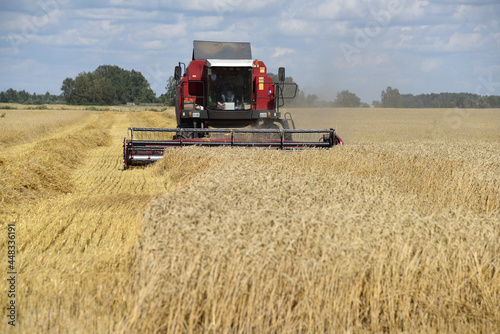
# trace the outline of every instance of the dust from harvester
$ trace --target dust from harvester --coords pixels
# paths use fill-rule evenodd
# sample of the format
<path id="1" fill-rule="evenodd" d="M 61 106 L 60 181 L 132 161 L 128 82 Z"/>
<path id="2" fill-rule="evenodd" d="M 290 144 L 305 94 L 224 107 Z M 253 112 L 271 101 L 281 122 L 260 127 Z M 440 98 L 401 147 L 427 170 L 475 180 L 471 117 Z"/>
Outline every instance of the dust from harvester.
<path id="1" fill-rule="evenodd" d="M 352 331 L 443 332 L 497 332 L 500 328 L 499 222 L 500 218 L 500 113 L 496 110 L 477 110 L 291 109 L 298 128 L 334 127 L 347 145 L 331 149 L 288 152 L 247 148 L 195 148 L 172 149 L 155 165 L 123 171 L 121 144 L 129 126 L 172 127 L 172 113 L 110 111 L 90 113 L 76 126 L 73 122 L 45 138 L 0 150 L 0 186 L 4 189 L 0 217 L 5 231 L 7 222 L 16 222 L 20 279 L 16 299 L 19 306 L 18 328 L 25 332 L 339 332 Z M 6 292 L 6 281 L 2 281 L 0 289 Z M 0 244 L 6 254 L 6 238 Z M 5 320 L 0 328 L 8 330 Z M 5 307 L 0 316 L 5 319 Z"/>

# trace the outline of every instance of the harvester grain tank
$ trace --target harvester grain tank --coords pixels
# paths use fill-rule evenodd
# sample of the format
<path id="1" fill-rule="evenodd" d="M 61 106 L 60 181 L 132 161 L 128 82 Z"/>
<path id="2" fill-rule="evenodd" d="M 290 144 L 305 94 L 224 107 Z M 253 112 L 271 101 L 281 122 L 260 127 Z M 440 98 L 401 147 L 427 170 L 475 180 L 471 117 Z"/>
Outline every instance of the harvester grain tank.
<path id="1" fill-rule="evenodd" d="M 175 111 L 177 124 L 177 128 L 129 128 L 129 138 L 124 138 L 124 167 L 151 163 L 161 158 L 165 149 L 170 147 L 197 146 L 212 146 L 255 147 L 285 149 L 329 148 L 343 143 L 333 129 L 317 130 L 308 130 L 296 129 L 291 114 L 280 110 L 286 99 L 294 98 L 297 90 L 296 83 L 285 83 L 285 69 L 281 66 L 278 71 L 278 82 L 274 82 L 267 74 L 267 67 L 262 61 L 253 60 L 250 43 L 194 41 L 192 61 L 187 66 L 182 63 L 175 67 L 174 75 L 177 85 L 176 104 Z"/>

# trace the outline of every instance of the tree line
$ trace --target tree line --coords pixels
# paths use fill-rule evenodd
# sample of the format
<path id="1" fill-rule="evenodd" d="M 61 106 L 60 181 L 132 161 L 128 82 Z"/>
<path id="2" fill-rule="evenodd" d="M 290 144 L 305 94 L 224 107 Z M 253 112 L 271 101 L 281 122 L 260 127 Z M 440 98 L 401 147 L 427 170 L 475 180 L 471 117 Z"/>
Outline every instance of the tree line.
<path id="1" fill-rule="evenodd" d="M 157 98 L 148 81 L 141 72 L 133 70 L 129 71 L 116 66 L 108 65 L 102 65 L 92 72 L 83 72 L 77 75 L 74 79 L 69 77 L 64 80 L 61 87 L 63 97 L 67 104 L 88 105 L 114 105 L 125 104 L 129 102 L 140 103 L 165 103 L 165 98 L 164 94 Z"/>
<path id="2" fill-rule="evenodd" d="M 467 93 L 437 93 L 415 95 L 411 94 L 401 94 L 397 88 L 389 87 L 381 92 L 381 100 L 372 102 L 373 107 L 396 108 L 500 108 L 500 96 L 482 96 L 477 94 Z M 353 93 L 345 90 L 337 94 L 335 101 L 321 101 L 317 98 L 307 106 L 326 107 L 369 107 L 368 103 L 364 103 Z"/>
<path id="3" fill-rule="evenodd" d="M 31 104 L 35 105 L 48 104 L 61 104 L 65 102 L 61 96 L 50 94 L 48 91 L 44 94 L 29 93 L 24 90 L 19 91 L 9 88 L 8 90 L 0 92 L 0 103 L 8 103 Z"/>
<path id="4" fill-rule="evenodd" d="M 500 108 L 500 96 L 482 96 L 477 94 L 467 93 L 437 93 L 415 95 L 411 94 L 401 94 L 397 88 L 393 88 L 389 86 L 381 92 L 381 100 L 372 102 L 373 107 L 396 108 Z M 326 108 L 345 107 L 370 107 L 370 105 L 361 101 L 357 95 L 347 90 L 338 92 L 334 101 L 328 101 L 320 100 L 316 94 L 306 94 L 298 88 L 296 98 L 287 102 L 287 107 L 322 107 Z M 277 76 L 271 73 L 267 74 L 277 83 Z M 292 77 L 288 78 L 284 82 L 294 82 Z"/>
<path id="5" fill-rule="evenodd" d="M 48 92 L 42 95 L 34 93 L 30 94 L 24 90 L 18 91 L 11 88 L 5 91 L 0 92 L 0 103 L 41 104 L 57 104 L 84 105 L 114 105 L 125 104 L 129 102 L 140 103 L 157 103 L 168 104 L 170 101 L 164 93 L 158 98 L 141 72 L 133 70 L 129 71 L 116 66 L 106 65 L 102 65 L 92 72 L 83 72 L 79 74 L 74 78 L 69 77 L 63 80 L 61 88 L 62 94 L 58 95 L 53 95 Z"/>
<path id="6" fill-rule="evenodd" d="M 132 102 L 137 103 L 160 103 L 173 106 L 177 82 L 171 76 L 166 83 L 166 92 L 157 97 L 151 88 L 149 83 L 141 72 L 133 70 L 129 71 L 116 66 L 108 65 L 102 65 L 92 72 L 82 72 L 74 78 L 69 77 L 63 80 L 61 88 L 62 95 L 28 93 L 24 90 L 18 91 L 11 88 L 6 91 L 0 92 L 0 103 L 46 104 L 103 105 L 117 105 Z M 415 95 L 411 94 L 401 94 L 398 89 L 389 86 L 381 92 L 381 100 L 371 102 L 374 107 L 399 108 L 500 108 L 500 96 L 485 96 L 469 93 L 437 93 Z M 370 105 L 361 101 L 357 95 L 347 90 L 338 92 L 334 101 L 326 101 L 319 99 L 316 94 L 306 94 L 298 85 L 295 92 L 295 83 L 292 77 L 286 77 L 285 81 L 284 96 L 289 97 L 296 95 L 294 99 L 285 99 L 286 107 L 369 107 Z M 267 73 L 274 83 L 278 82 L 278 76 L 272 73 Z"/>
<path id="7" fill-rule="evenodd" d="M 322 108 L 331 107 L 368 107 L 368 104 L 362 103 L 360 98 L 355 95 L 355 94 L 345 90 L 337 94 L 335 101 L 326 101 L 322 100 L 315 94 L 307 94 L 296 84 L 292 77 L 285 77 L 284 97 L 289 97 L 293 96 L 293 90 L 295 90 L 294 83 L 297 87 L 295 98 L 291 99 L 286 99 L 285 103 L 286 107 L 298 107 L 302 108 L 309 107 L 324 107 Z M 278 83 L 278 75 L 271 73 L 266 74 L 272 79 L 274 83 Z"/>
<path id="8" fill-rule="evenodd" d="M 467 93 L 437 93 L 415 95 L 411 94 L 400 94 L 399 90 L 388 86 L 387 89 L 381 92 L 381 102 L 374 101 L 373 105 L 380 107 L 409 108 L 500 108 L 500 96 L 482 96 L 477 94 Z"/>

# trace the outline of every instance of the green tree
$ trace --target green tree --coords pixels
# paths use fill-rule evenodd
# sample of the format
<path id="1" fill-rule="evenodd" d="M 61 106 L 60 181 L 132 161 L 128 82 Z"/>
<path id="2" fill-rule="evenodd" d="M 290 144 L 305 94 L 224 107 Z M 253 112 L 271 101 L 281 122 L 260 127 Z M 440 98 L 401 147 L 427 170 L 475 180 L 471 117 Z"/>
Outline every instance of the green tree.
<path id="1" fill-rule="evenodd" d="M 314 106 L 315 104 L 319 99 L 317 95 L 315 94 L 308 94 L 306 98 L 306 105 L 310 107 Z"/>
<path id="2" fill-rule="evenodd" d="M 124 104 L 128 102 L 150 103 L 156 101 L 156 97 L 148 82 L 140 72 L 133 70 L 129 71 L 116 66 L 106 65 L 102 65 L 92 72 L 81 72 L 75 79 L 69 78 L 65 79 L 61 88 L 66 103 L 71 104 L 97 104 L 101 105 L 118 104 Z"/>
<path id="3" fill-rule="evenodd" d="M 147 87 L 143 87 L 138 93 L 135 102 L 142 103 L 152 103 L 154 102 L 156 98 L 155 94 L 151 88 Z"/>
<path id="4" fill-rule="evenodd" d="M 93 74 L 92 83 L 92 94 L 93 104 L 106 105 L 110 105 L 114 103 L 116 94 L 115 89 L 109 79 L 101 76 L 97 74 Z"/>
<path id="5" fill-rule="evenodd" d="M 342 107 L 359 107 L 361 103 L 361 102 L 360 98 L 355 95 L 355 94 L 348 91 L 349 90 L 344 90 L 337 94 L 336 98 L 334 102 L 335 106 Z"/>
<path id="6" fill-rule="evenodd" d="M 81 104 L 83 105 L 92 103 L 92 83 L 90 79 L 90 73 L 82 72 L 75 79 L 74 99 L 73 97 L 74 104 Z"/>
<path id="7" fill-rule="evenodd" d="M 20 91 L 19 91 L 17 95 L 18 95 L 18 102 L 21 103 L 25 103 L 30 102 L 31 98 L 32 98 L 30 93 L 29 93 L 24 90 Z"/>
<path id="8" fill-rule="evenodd" d="M 166 90 L 165 97 L 167 100 L 163 103 L 171 105 L 175 105 L 175 99 L 177 87 L 177 83 L 174 77 L 175 76 L 170 76 L 167 82 L 167 84 L 165 88 Z"/>
<path id="9" fill-rule="evenodd" d="M 76 83 L 74 79 L 67 77 L 63 82 L 61 89 L 63 92 L 63 97 L 66 102 L 66 104 L 73 104 L 74 102 L 74 92 L 76 87 Z"/>
<path id="10" fill-rule="evenodd" d="M 18 103 L 18 95 L 17 91 L 11 88 L 9 88 L 5 93 L 7 101 L 10 103 Z"/>
<path id="11" fill-rule="evenodd" d="M 382 91 L 381 96 L 381 101 L 382 107 L 391 108 L 398 108 L 402 107 L 402 99 L 398 89 L 394 89 L 389 86 L 385 91 Z"/>

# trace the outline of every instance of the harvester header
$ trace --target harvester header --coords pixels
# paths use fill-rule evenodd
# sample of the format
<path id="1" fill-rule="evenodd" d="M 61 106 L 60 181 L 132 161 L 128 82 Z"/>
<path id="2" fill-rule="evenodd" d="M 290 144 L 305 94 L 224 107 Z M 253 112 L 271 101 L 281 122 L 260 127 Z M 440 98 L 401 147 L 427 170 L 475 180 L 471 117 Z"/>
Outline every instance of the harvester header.
<path id="1" fill-rule="evenodd" d="M 181 147 L 190 145 L 205 146 L 238 146 L 263 147 L 283 149 L 326 148 L 343 143 L 333 129 L 317 130 L 296 130 L 290 112 L 282 113 L 280 109 L 286 100 L 296 97 L 297 84 L 285 82 L 285 69 L 281 66 L 278 71 L 278 81 L 274 82 L 268 75 L 266 66 L 262 61 L 253 60 L 250 43 L 228 42 L 194 41 L 192 59 L 188 66 L 180 62 L 175 68 L 174 75 L 177 85 L 175 101 L 176 106 L 175 110 L 177 127 L 169 129 L 145 128 L 129 128 L 129 138 L 124 140 L 124 160 L 125 168 L 132 165 L 151 163 L 161 158 L 165 149 L 171 147 Z"/>

